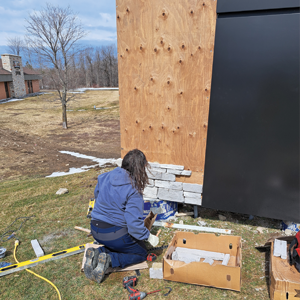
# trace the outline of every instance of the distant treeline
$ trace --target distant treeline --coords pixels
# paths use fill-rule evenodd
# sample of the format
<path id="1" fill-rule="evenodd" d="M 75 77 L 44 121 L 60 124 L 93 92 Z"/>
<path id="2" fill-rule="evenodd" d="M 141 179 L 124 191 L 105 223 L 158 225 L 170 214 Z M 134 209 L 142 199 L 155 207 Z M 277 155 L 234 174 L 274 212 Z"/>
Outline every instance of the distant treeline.
<path id="1" fill-rule="evenodd" d="M 115 45 L 106 45 L 108 46 L 94 47 L 90 47 L 83 49 L 70 58 L 71 62 L 69 68 L 69 76 L 68 89 L 73 89 L 83 87 L 118 87 L 118 68 L 117 51 Z M 39 57 L 34 57 L 27 53 L 26 58 L 26 67 L 38 69 L 42 75 L 42 80 L 40 81 L 41 89 L 56 89 L 57 87 L 58 78 L 52 67 L 47 66 Z M 23 63 L 24 65 L 24 58 Z"/>

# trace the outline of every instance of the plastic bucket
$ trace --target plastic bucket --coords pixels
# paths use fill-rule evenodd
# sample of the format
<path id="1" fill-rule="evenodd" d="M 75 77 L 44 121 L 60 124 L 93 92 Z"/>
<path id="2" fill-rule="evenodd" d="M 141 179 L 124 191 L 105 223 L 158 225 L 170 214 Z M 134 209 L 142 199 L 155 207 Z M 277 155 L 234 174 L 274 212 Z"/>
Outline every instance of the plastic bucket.
<path id="1" fill-rule="evenodd" d="M 293 231 L 294 232 L 299 232 L 300 230 L 300 223 L 291 222 L 287 221 L 282 221 L 281 226 L 283 231 L 284 230 L 289 229 Z"/>
<path id="2" fill-rule="evenodd" d="M 157 214 L 156 220 L 166 220 L 171 217 L 175 216 L 175 215 L 178 210 L 178 203 L 176 202 L 161 200 L 157 201 L 144 201 L 144 211 L 143 218 L 145 219 L 151 210 L 154 214 Z"/>

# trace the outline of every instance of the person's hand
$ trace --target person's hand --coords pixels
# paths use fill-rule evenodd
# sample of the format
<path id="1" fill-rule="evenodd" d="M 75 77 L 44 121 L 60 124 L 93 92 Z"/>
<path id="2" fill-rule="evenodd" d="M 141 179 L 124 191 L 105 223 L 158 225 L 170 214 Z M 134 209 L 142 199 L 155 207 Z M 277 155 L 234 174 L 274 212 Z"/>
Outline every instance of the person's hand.
<path id="1" fill-rule="evenodd" d="M 147 241 L 154 247 L 158 245 L 159 241 L 159 238 L 156 236 L 150 233 L 149 237 Z"/>

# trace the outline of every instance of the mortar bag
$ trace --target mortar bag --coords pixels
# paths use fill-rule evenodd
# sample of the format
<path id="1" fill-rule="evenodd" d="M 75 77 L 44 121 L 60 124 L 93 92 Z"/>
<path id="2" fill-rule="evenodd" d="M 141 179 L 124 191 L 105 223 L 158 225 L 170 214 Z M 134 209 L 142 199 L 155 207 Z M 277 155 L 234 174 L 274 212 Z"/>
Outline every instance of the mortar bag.
<path id="1" fill-rule="evenodd" d="M 294 240 L 291 243 L 289 247 L 289 255 L 290 265 L 295 265 L 296 268 L 299 273 L 300 271 L 300 230 L 296 235 Z"/>

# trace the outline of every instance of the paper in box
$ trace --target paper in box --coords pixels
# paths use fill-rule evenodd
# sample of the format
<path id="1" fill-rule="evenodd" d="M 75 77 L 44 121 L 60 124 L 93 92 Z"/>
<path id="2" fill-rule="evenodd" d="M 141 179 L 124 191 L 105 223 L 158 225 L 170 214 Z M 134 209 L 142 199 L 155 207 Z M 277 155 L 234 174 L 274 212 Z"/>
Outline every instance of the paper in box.
<path id="1" fill-rule="evenodd" d="M 241 237 L 237 236 L 216 236 L 215 234 L 203 233 L 195 234 L 191 232 L 181 232 L 177 231 L 174 236 L 163 258 L 163 278 L 167 280 L 214 287 L 239 291 L 241 287 L 241 267 L 242 255 L 241 250 L 242 246 L 241 241 Z M 222 261 L 215 261 L 212 265 L 203 262 L 202 258 L 200 262 L 192 262 L 187 264 L 183 262 L 172 260 L 172 254 L 176 247 L 183 247 L 208 251 L 218 252 L 231 255 L 228 264 L 229 265 L 222 265 Z"/>

